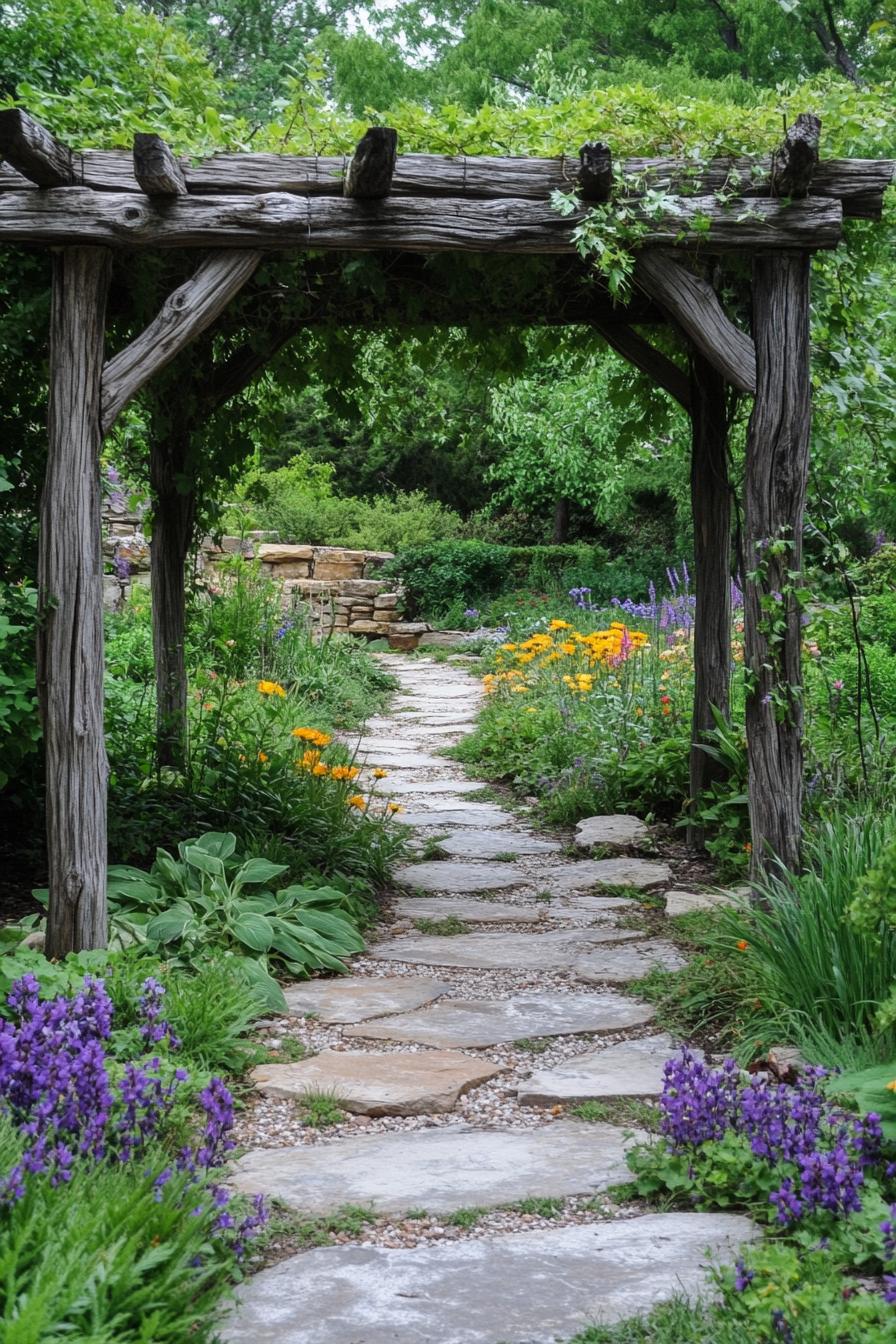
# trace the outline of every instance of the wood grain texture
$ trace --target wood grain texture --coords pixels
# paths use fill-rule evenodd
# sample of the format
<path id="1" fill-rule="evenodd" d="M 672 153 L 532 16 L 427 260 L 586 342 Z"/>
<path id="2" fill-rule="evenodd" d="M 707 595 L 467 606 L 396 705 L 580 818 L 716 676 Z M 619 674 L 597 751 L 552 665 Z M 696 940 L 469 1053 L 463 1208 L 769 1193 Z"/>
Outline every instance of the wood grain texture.
<path id="1" fill-rule="evenodd" d="M 141 190 L 148 196 L 173 197 L 187 194 L 186 180 L 182 167 L 167 144 L 160 136 L 146 133 L 135 133 L 133 153 L 134 176 Z"/>
<path id="2" fill-rule="evenodd" d="M 398 156 L 391 187 L 392 196 L 456 197 L 464 199 L 514 199 L 547 201 L 554 190 L 569 192 L 578 189 L 580 165 L 575 155 L 552 158 L 408 154 Z M 196 164 L 182 163 L 189 193 L 195 195 L 239 195 L 280 192 L 308 195 L 341 196 L 349 157 L 221 153 Z M 701 196 L 723 191 L 751 198 L 774 195 L 772 187 L 773 157 L 721 157 L 698 166 L 673 157 L 628 159 L 620 162 L 623 194 L 636 194 L 647 188 L 662 188 L 670 192 Z M 831 159 L 820 161 L 812 177 L 810 195 L 842 201 L 845 216 L 880 219 L 884 192 L 894 179 L 894 160 Z M 73 153 L 74 180 L 97 191 L 141 193 L 134 172 L 132 154 L 122 150 L 87 150 Z M 26 178 L 0 174 L 0 193 L 29 187 Z"/>
<path id="3" fill-rule="evenodd" d="M 304 249 L 499 252 L 542 254 L 572 252 L 571 230 L 580 216 L 562 217 L 548 205 L 522 200 L 479 201 L 394 198 L 375 203 L 329 198 L 298 197 L 282 193 L 245 197 L 181 197 L 161 205 L 144 197 L 70 188 L 0 195 L 0 242 L 145 248 L 218 247 L 276 250 Z M 646 218 L 642 246 L 692 248 L 708 253 L 748 250 L 816 249 L 836 247 L 842 232 L 842 209 L 838 201 L 812 198 L 787 204 L 772 200 L 731 201 L 723 207 L 713 198 L 681 198 L 671 214 Z"/>
<path id="4" fill-rule="evenodd" d="M 669 313 L 704 357 L 740 392 L 754 393 L 756 386 L 756 358 L 752 339 L 733 324 L 725 313 L 716 293 L 708 281 L 696 275 L 667 252 L 651 250 L 639 254 L 635 270 L 636 283 Z"/>
<path id="5" fill-rule="evenodd" d="M 238 250 L 214 254 L 201 265 L 193 277 L 168 296 L 157 316 L 139 336 L 105 365 L 102 381 L 102 424 L 104 434 L 108 433 L 121 411 L 151 377 L 163 368 L 198 334 L 211 325 L 254 272 L 262 256 L 260 251 Z"/>
<path id="6" fill-rule="evenodd" d="M 362 200 L 384 199 L 389 193 L 395 168 L 397 151 L 397 133 L 394 129 L 385 127 L 371 127 L 366 133 L 358 145 L 345 173 L 343 184 L 344 197 Z"/>
<path id="7" fill-rule="evenodd" d="M 100 400 L 106 302 L 112 255 L 103 248 L 66 248 L 54 257 L 50 344 L 49 449 L 40 512 L 39 577 L 41 620 L 38 639 L 38 686 L 45 745 L 49 902 L 46 951 L 54 959 L 72 951 L 106 946 L 106 807 L 107 769 L 103 714 L 103 622 L 99 452 L 101 447 Z"/>
<path id="8" fill-rule="evenodd" d="M 772 190 L 774 195 L 802 197 L 808 194 L 818 164 L 821 129 L 821 120 L 813 114 L 800 114 L 786 132 L 783 143 L 773 157 L 772 170 Z"/>
<path id="9" fill-rule="evenodd" d="M 699 348 L 690 348 L 691 451 L 690 484 L 694 537 L 695 580 L 694 687 L 689 774 L 689 793 L 692 817 L 706 788 L 726 775 L 725 767 L 704 750 L 708 732 L 715 727 L 713 707 L 727 719 L 730 699 L 731 635 L 731 499 L 728 475 L 728 416 L 726 380 L 713 361 L 708 360 Z M 703 843 L 702 828 L 692 820 L 688 832 L 689 843 L 699 848 Z"/>
<path id="10" fill-rule="evenodd" d="M 782 253 L 756 259 L 753 270 L 753 321 L 757 358 L 757 391 L 747 437 L 744 510 L 745 568 L 759 577 L 745 580 L 745 662 L 749 677 L 746 705 L 746 729 L 749 763 L 749 805 L 753 842 L 753 874 L 770 869 L 777 859 L 794 872 L 800 867 L 803 778 L 801 674 L 801 611 L 792 589 L 802 563 L 802 531 L 809 461 L 810 423 L 809 292 L 809 256 Z"/>
<path id="11" fill-rule="evenodd" d="M 23 109 L 7 108 L 0 111 L 0 156 L 14 169 L 38 187 L 53 187 L 71 184 L 76 180 L 73 168 L 73 157 L 71 151 L 58 141 Z"/>

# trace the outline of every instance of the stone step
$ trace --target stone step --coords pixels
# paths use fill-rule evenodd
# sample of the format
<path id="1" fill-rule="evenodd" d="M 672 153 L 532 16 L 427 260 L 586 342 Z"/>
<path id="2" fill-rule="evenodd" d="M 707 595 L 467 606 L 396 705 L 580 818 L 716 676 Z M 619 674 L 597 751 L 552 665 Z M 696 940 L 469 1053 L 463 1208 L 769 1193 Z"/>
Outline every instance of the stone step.
<path id="1" fill-rule="evenodd" d="M 639 933 L 635 930 L 598 927 L 540 932 L 476 932 L 452 936 L 424 935 L 388 939 L 370 948 L 369 955 L 380 961 L 397 961 L 423 965 L 485 969 L 531 969 L 564 970 L 599 944 L 638 939 Z"/>
<path id="2" fill-rule="evenodd" d="M 506 825 L 512 825 L 517 820 L 514 815 L 484 804 L 476 805 L 471 804 L 469 809 L 458 807 L 429 811 L 410 807 L 400 818 L 403 824 L 422 829 L 435 827 L 442 830 L 453 827 L 474 828 L 489 828 Z M 482 811 L 471 811 L 473 806 L 480 806 Z"/>
<path id="3" fill-rule="evenodd" d="M 655 969 L 667 971 L 679 971 L 686 965 L 686 959 L 674 944 L 660 940 L 646 940 L 642 942 L 631 942 L 619 947 L 595 950 L 576 960 L 572 968 L 575 979 L 587 984 L 598 984 L 603 983 L 618 984 L 639 980 Z"/>
<path id="4" fill-rule="evenodd" d="M 680 1053 L 671 1036 L 662 1033 L 609 1046 L 597 1051 L 576 1056 L 553 1068 L 537 1070 L 516 1089 L 519 1102 L 527 1106 L 553 1106 L 557 1104 L 572 1104 L 592 1099 L 658 1097 L 663 1091 L 663 1074 L 665 1063 Z M 703 1058 L 702 1052 L 695 1049 L 694 1054 L 699 1058 Z"/>
<path id="5" fill-rule="evenodd" d="M 415 1009 L 433 1001 L 451 988 L 449 984 L 430 978 L 386 975 L 382 976 L 350 976 L 310 981 L 289 986 L 284 991 L 288 1012 L 298 1016 L 315 1015 L 323 1024 L 345 1024 Z"/>
<path id="6" fill-rule="evenodd" d="M 484 786 L 479 782 L 467 779 L 448 779 L 428 780 L 396 779 L 385 786 L 388 793 L 398 795 L 418 795 L 422 797 L 430 795 L 459 795 L 480 791 Z M 454 800 L 460 805 L 464 800 L 459 796 Z M 441 760 L 440 764 L 444 766 L 450 763 L 446 760 Z M 443 805 L 443 800 L 439 798 L 439 806 Z"/>
<path id="7" fill-rule="evenodd" d="M 223 1331 L 223 1340 L 241 1344 L 494 1344 L 551 1344 L 574 1337 L 596 1322 L 609 1325 L 650 1310 L 660 1302 L 681 1295 L 696 1297 L 710 1289 L 709 1264 L 732 1263 L 740 1247 L 760 1235 L 749 1219 L 735 1214 L 661 1213 L 628 1219 L 432 1245 L 408 1250 L 351 1246 L 319 1248 L 285 1260 L 239 1287 L 235 1312 Z"/>
<path id="8" fill-rule="evenodd" d="M 625 1151 L 632 1141 L 621 1128 L 565 1120 L 529 1130 L 483 1129 L 459 1124 L 413 1131 L 366 1135 L 296 1147 L 252 1150 L 235 1163 L 230 1183 L 245 1194 L 265 1193 L 310 1216 L 331 1214 L 344 1204 L 369 1205 L 377 1212 L 397 1213 L 420 1208 L 439 1214 L 471 1206 L 493 1207 L 529 1197 L 557 1197 L 595 1194 L 628 1178 Z"/>
<path id="9" fill-rule="evenodd" d="M 610 814 L 589 817 L 579 821 L 576 826 L 575 843 L 578 847 L 587 850 L 599 845 L 612 850 L 625 849 L 645 844 L 650 838 L 649 830 L 645 823 L 634 816 L 623 814 Z"/>
<path id="10" fill-rule="evenodd" d="M 595 886 L 616 887 L 629 887 L 639 890 L 649 890 L 670 885 L 673 880 L 673 874 L 667 864 L 633 857 L 617 857 L 600 860 L 580 860 L 552 869 L 544 874 L 543 881 L 545 888 L 557 893 L 569 891 L 583 891 Z"/>
<path id="11" fill-rule="evenodd" d="M 393 741 L 392 746 L 374 750 L 358 747 L 356 751 L 356 763 L 372 766 L 382 766 L 390 768 L 413 769 L 445 768 L 452 764 L 448 759 L 430 754 L 422 750 L 415 750 L 410 747 L 406 750 L 396 746 Z"/>
<path id="12" fill-rule="evenodd" d="M 417 890 L 440 892 L 472 892 L 498 890 L 521 885 L 526 881 L 525 873 L 514 865 L 500 862 L 482 863 L 466 863 L 445 861 L 415 863 L 398 867 L 393 874 L 394 883 Z"/>
<path id="13" fill-rule="evenodd" d="M 345 1036 L 351 1039 L 388 1040 L 429 1045 L 434 1047 L 479 1049 L 519 1040 L 581 1033 L 598 1034 L 641 1026 L 652 1020 L 655 1011 L 649 1005 L 612 993 L 581 994 L 552 991 L 533 991 L 502 1000 L 476 1000 L 446 999 L 427 1009 L 402 1013 L 346 1028 Z"/>
<path id="14" fill-rule="evenodd" d="M 340 1050 L 326 1050 L 309 1059 L 291 1063 L 259 1065 L 251 1071 L 251 1078 L 259 1090 L 271 1096 L 300 1100 L 310 1092 L 330 1094 L 341 1108 L 352 1113 L 373 1116 L 419 1116 L 451 1111 L 462 1094 L 500 1072 L 499 1065 L 455 1051 L 437 1050 L 403 1054 L 394 1052 L 382 1054 Z"/>
<path id="15" fill-rule="evenodd" d="M 440 844 L 440 849 L 451 856 L 473 860 L 487 860 L 503 854 L 526 855 L 557 852 L 562 848 L 559 842 L 517 832 L 478 830 L 471 829 L 458 831 Z"/>

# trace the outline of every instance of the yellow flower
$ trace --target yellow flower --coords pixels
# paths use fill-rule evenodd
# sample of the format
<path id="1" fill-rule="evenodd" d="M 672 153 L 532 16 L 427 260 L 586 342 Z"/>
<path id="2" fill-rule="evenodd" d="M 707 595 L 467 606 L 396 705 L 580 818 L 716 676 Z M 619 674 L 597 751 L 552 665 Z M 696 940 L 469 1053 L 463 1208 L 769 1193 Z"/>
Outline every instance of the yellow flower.
<path id="1" fill-rule="evenodd" d="M 257 688 L 258 692 L 264 695 L 274 695 L 282 697 L 286 697 L 286 691 L 280 684 L 275 682 L 262 680 L 257 683 Z"/>
<path id="2" fill-rule="evenodd" d="M 320 777 L 326 776 L 329 772 L 329 767 L 325 764 L 319 762 L 319 763 L 314 766 L 312 771 L 313 775 Z"/>
<path id="3" fill-rule="evenodd" d="M 549 629 L 557 631 L 570 629 L 571 627 L 569 623 L 563 620 L 557 619 L 552 619 L 549 624 Z"/>
<path id="4" fill-rule="evenodd" d="M 301 761 L 302 766 L 307 769 L 313 769 L 320 761 L 320 752 L 316 750 L 306 750 L 303 754 Z"/>
<path id="5" fill-rule="evenodd" d="M 331 743 L 332 739 L 331 735 L 324 733 L 319 730 L 312 728 L 302 727 L 291 730 L 291 735 L 298 739 L 310 742 L 316 746 L 321 748 L 325 747 Z"/>
<path id="6" fill-rule="evenodd" d="M 894 1080 L 885 1085 L 885 1089 L 890 1091 L 896 1093 L 896 1078 Z"/>
<path id="7" fill-rule="evenodd" d="M 340 765 L 331 767 L 331 777 L 335 780 L 340 781 L 353 780 L 359 775 L 359 768 Z"/>
<path id="8" fill-rule="evenodd" d="M 266 753 L 259 751 L 257 758 L 260 763 L 266 763 L 269 759 Z"/>
<path id="9" fill-rule="evenodd" d="M 365 810 L 367 805 L 363 795 L 355 794 L 346 799 L 347 805 L 360 811 Z"/>
<path id="10" fill-rule="evenodd" d="M 373 778 L 378 780 L 383 779 L 388 777 L 388 773 L 385 769 L 377 768 L 372 771 Z"/>
<path id="11" fill-rule="evenodd" d="M 388 812 L 394 814 L 404 811 L 403 805 L 395 802 L 389 802 L 387 806 Z"/>
<path id="12" fill-rule="evenodd" d="M 566 641 L 561 646 L 562 652 L 568 655 L 573 655 L 576 651 L 576 645 L 571 641 Z"/>

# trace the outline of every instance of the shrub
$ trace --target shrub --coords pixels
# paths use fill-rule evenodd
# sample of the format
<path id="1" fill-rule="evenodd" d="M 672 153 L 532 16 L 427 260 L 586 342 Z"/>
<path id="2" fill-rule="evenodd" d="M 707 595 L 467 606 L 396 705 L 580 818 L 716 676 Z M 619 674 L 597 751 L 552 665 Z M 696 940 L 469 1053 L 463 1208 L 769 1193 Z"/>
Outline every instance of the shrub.
<path id="1" fill-rule="evenodd" d="M 37 620 L 37 591 L 26 585 L 11 585 L 0 583 L 0 790 L 20 771 L 24 760 L 36 752 L 41 733 L 37 709 L 34 657 L 34 643 Z"/>

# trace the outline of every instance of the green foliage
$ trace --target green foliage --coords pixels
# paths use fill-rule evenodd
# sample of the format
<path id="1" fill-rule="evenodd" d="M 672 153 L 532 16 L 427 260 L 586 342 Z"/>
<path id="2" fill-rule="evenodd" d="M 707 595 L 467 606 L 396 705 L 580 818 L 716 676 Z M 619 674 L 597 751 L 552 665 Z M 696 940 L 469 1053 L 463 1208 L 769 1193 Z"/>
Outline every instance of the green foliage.
<path id="1" fill-rule="evenodd" d="M 893 815 L 852 817 L 836 814 L 807 839 L 805 850 L 807 869 L 803 874 L 781 873 L 758 885 L 759 904 L 719 912 L 721 940 L 733 948 L 742 940 L 749 944 L 745 952 L 768 1033 L 781 1034 L 815 1062 L 852 1069 L 896 1057 L 896 1032 L 891 1024 L 881 1031 L 876 1015 L 896 982 L 896 929 L 862 922 L 867 907 L 860 896 L 856 920 L 850 918 L 856 894 L 882 860 L 896 833 L 896 819 Z M 877 890 L 875 877 L 865 891 Z"/>
<path id="2" fill-rule="evenodd" d="M 456 916 L 448 916 L 439 920 L 426 918 L 414 920 L 414 927 L 422 933 L 440 936 L 453 936 L 469 932 L 469 926 Z"/>
<path id="3" fill-rule="evenodd" d="M 891 1141 L 896 1141 L 896 1071 L 896 1060 L 886 1064 L 836 1075 L 831 1079 L 828 1090 L 838 1097 L 842 1097 L 854 1109 L 865 1115 L 873 1113 L 879 1116 L 883 1135 Z"/>
<path id="4" fill-rule="evenodd" d="M 37 619 L 37 591 L 29 586 L 0 584 L 0 790 L 21 770 L 23 761 L 36 751 L 40 736 L 40 726 L 37 711 L 33 648 Z"/>
<path id="5" fill-rule="evenodd" d="M 178 845 L 179 861 L 160 849 L 149 873 L 130 867 L 110 868 L 108 891 L 113 920 L 143 939 L 150 950 L 164 950 L 174 965 L 196 968 L 211 954 L 225 956 L 275 1011 L 285 1003 L 271 971 L 275 966 L 293 977 L 304 977 L 316 969 L 344 971 L 343 958 L 365 947 L 353 922 L 343 912 L 344 893 L 332 888 L 294 885 L 274 891 L 270 886 L 287 868 L 257 857 L 244 858 L 236 853 L 236 837 L 232 834 L 212 833 Z"/>
<path id="6" fill-rule="evenodd" d="M 222 1299 L 227 1296 L 229 1272 L 225 1259 L 211 1245 L 210 1230 L 217 1212 L 209 1193 L 192 1184 L 190 1174 L 174 1172 L 161 1190 L 155 1189 L 155 1175 L 170 1165 L 170 1154 L 154 1143 L 140 1162 L 127 1165 L 77 1163 L 70 1182 L 54 1186 L 42 1179 L 29 1180 L 25 1198 L 0 1210 L 0 1269 L 5 1287 L 0 1306 L 0 1335 L 10 1344 L 66 1338 L 89 1340 L 94 1344 L 181 1344 L 185 1337 L 206 1344 L 218 1338 Z M 0 1170 L 7 1173 L 20 1157 L 22 1141 L 7 1122 L 0 1120 Z M 201 1216 L 188 1216 L 187 1209 L 201 1209 Z"/>
<path id="7" fill-rule="evenodd" d="M 331 1093 L 308 1091 L 301 1098 L 301 1112 L 303 1124 L 310 1128 L 325 1129 L 341 1123 L 346 1117 L 337 1096 Z"/>

